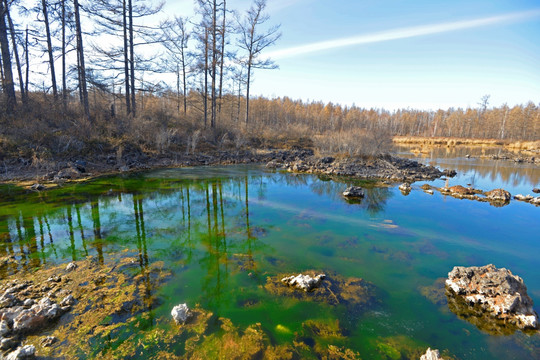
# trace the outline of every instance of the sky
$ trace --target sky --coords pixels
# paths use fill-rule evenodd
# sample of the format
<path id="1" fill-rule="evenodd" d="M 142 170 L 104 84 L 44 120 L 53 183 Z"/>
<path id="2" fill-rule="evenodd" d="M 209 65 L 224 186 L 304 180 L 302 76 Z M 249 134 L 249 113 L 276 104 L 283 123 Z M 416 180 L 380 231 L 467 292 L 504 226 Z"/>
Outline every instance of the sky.
<path id="1" fill-rule="evenodd" d="M 476 107 L 483 95 L 490 95 L 490 106 L 524 104 L 530 101 L 540 104 L 540 0 L 443 1 L 425 0 L 385 0 L 371 1 L 349 0 L 268 0 L 269 25 L 281 24 L 282 38 L 264 53 L 280 65 L 278 70 L 255 70 L 252 94 L 273 98 L 286 96 L 307 101 L 323 101 L 370 108 L 385 108 L 391 110 L 400 108 L 433 109 L 456 107 Z M 168 1 L 165 12 L 173 11 L 180 15 L 190 15 L 194 6 L 192 0 Z M 229 0 L 227 5 L 241 11 L 248 7 L 250 2 L 246 0 Z"/>

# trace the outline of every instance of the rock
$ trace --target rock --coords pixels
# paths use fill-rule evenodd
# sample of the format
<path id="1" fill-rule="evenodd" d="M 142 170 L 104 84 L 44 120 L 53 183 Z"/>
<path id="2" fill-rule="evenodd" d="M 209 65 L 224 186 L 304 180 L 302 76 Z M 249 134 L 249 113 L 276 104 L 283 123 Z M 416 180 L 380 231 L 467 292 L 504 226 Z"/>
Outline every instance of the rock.
<path id="1" fill-rule="evenodd" d="M 61 308 L 49 298 L 45 297 L 38 302 L 39 303 L 34 305 L 29 309 L 24 309 L 18 313 L 16 317 L 13 320 L 13 330 L 17 332 L 30 332 L 39 329 L 48 323 L 61 315 Z"/>
<path id="2" fill-rule="evenodd" d="M 515 201 L 516 200 L 528 202 L 532 200 L 533 200 L 533 196 L 529 195 L 523 196 L 525 195 L 519 194 L 518 194 L 514 196 Z"/>
<path id="3" fill-rule="evenodd" d="M 357 186 L 350 186 L 352 187 L 348 187 L 343 193 L 343 196 L 348 197 L 358 198 L 362 198 L 364 197 L 364 193 L 362 188 Z"/>
<path id="4" fill-rule="evenodd" d="M 37 184 L 33 184 L 30 188 L 31 190 L 36 191 L 41 191 L 45 189 L 45 188 L 42 184 L 36 183 Z"/>
<path id="5" fill-rule="evenodd" d="M 399 190 L 405 193 L 407 193 L 411 191 L 411 187 L 410 184 L 406 183 L 404 183 L 399 186 Z"/>
<path id="6" fill-rule="evenodd" d="M 7 355 L 6 360 L 10 360 L 29 359 L 34 359 L 35 357 L 35 347 L 32 345 L 26 345 L 24 346 L 18 347 L 16 350 Z"/>
<path id="7" fill-rule="evenodd" d="M 314 277 L 308 275 L 304 275 L 300 274 L 299 275 L 286 277 L 281 279 L 281 281 L 289 286 L 292 286 L 307 292 L 318 286 L 323 279 L 325 278 L 325 274 L 320 274 Z"/>
<path id="8" fill-rule="evenodd" d="M 1 320 L 0 323 L 0 337 L 3 337 L 10 332 L 9 326 L 7 321 L 5 320 Z"/>
<path id="9" fill-rule="evenodd" d="M 420 357 L 420 360 L 442 360 L 444 359 L 440 357 L 439 351 L 435 349 L 433 350 L 432 350 L 429 348 L 428 348 L 425 354 Z"/>
<path id="10" fill-rule="evenodd" d="M 505 202 L 509 201 L 511 198 L 511 194 L 507 191 L 503 189 L 495 189 L 485 193 L 487 199 L 494 201 L 498 201 Z"/>
<path id="11" fill-rule="evenodd" d="M 2 338 L 0 341 L 0 349 L 5 350 L 11 349 L 16 347 L 18 344 L 18 343 L 15 339 L 11 338 Z"/>
<path id="12" fill-rule="evenodd" d="M 191 311 L 188 307 L 186 303 L 175 306 L 170 313 L 177 324 L 185 324 L 188 319 L 192 316 Z"/>
<path id="13" fill-rule="evenodd" d="M 121 166 L 119 168 L 120 173 L 121 172 L 127 172 L 129 171 L 129 167 L 125 165 Z"/>
<path id="14" fill-rule="evenodd" d="M 75 298 L 71 295 L 67 295 L 60 303 L 60 307 L 61 305 L 62 307 L 74 305 L 76 302 Z"/>
<path id="15" fill-rule="evenodd" d="M 49 277 L 46 281 L 49 282 L 61 282 L 61 277 L 57 276 L 53 276 Z"/>
<path id="16" fill-rule="evenodd" d="M 482 267 L 465 267 L 457 266 L 449 273 L 446 282 L 447 289 L 451 290 L 451 295 L 463 298 L 463 300 L 471 306 L 480 306 L 484 311 L 488 312 L 493 316 L 515 325 L 519 328 L 524 329 L 531 328 L 535 329 L 538 328 L 538 319 L 537 315 L 533 309 L 533 302 L 527 293 L 527 289 L 520 277 L 513 274 L 505 268 L 497 269 L 494 265 L 490 264 Z"/>
<path id="17" fill-rule="evenodd" d="M 68 167 L 59 171 L 54 177 L 55 180 L 70 179 L 74 179 L 79 177 L 80 173 L 76 168 L 72 167 Z"/>
<path id="18" fill-rule="evenodd" d="M 6 308 L 14 306 L 15 302 L 16 302 L 16 298 L 11 294 L 6 292 L 1 296 L 0 297 L 0 308 Z"/>
<path id="19" fill-rule="evenodd" d="M 326 157 L 324 157 L 320 159 L 320 162 L 323 164 L 330 164 L 334 162 L 335 158 L 330 156 Z"/>
<path id="20" fill-rule="evenodd" d="M 70 272 L 78 268 L 77 264 L 73 262 L 70 262 L 66 267 L 66 271 Z"/>
<path id="21" fill-rule="evenodd" d="M 27 299 L 23 302 L 23 306 L 27 307 L 27 308 L 32 306 L 33 304 L 34 306 L 35 301 L 32 299 Z"/>
<path id="22" fill-rule="evenodd" d="M 457 185 L 449 188 L 447 189 L 449 190 L 451 194 L 466 195 L 474 195 L 474 193 L 473 189 L 469 188 L 466 188 L 461 185 Z"/>
<path id="23" fill-rule="evenodd" d="M 540 205 L 540 196 L 538 197 L 536 197 L 530 200 L 530 204 L 531 203 L 535 205 Z"/>
<path id="24" fill-rule="evenodd" d="M 532 191 L 534 193 L 540 193 L 540 188 L 533 188 Z"/>
<path id="25" fill-rule="evenodd" d="M 58 341 L 58 340 L 56 337 L 52 336 L 47 336 L 41 340 L 41 345 L 44 347 L 49 347 L 53 345 L 54 343 Z"/>
<path id="26" fill-rule="evenodd" d="M 85 173 L 86 171 L 86 161 L 82 160 L 76 160 L 74 163 L 76 169 L 82 173 Z"/>

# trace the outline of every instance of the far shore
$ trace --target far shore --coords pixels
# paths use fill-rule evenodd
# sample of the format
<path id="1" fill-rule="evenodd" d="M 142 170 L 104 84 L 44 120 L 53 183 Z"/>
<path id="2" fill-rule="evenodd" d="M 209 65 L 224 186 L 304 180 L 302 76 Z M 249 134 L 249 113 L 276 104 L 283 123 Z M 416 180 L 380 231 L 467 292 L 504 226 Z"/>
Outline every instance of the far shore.
<path id="1" fill-rule="evenodd" d="M 540 140 L 536 141 L 518 141 L 494 139 L 457 138 L 453 137 L 433 137 L 411 136 L 394 136 L 392 141 L 396 144 L 403 145 L 411 145 L 432 146 L 443 147 L 466 146 L 497 147 L 501 147 L 508 150 L 535 152 L 540 152 Z"/>

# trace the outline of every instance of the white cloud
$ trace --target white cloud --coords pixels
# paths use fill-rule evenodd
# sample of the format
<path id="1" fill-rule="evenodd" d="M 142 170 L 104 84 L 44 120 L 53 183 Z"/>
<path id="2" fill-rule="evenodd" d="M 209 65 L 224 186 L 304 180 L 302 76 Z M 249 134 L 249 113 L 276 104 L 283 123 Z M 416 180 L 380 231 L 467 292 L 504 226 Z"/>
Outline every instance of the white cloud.
<path id="1" fill-rule="evenodd" d="M 274 51 L 264 54 L 273 59 L 278 59 L 287 58 L 310 53 L 357 45 L 388 41 L 448 32 L 466 29 L 488 26 L 497 24 L 517 22 L 538 17 L 540 16 L 540 9 L 532 10 L 476 19 L 419 26 L 395 29 L 369 34 L 365 34 L 352 37 L 341 38 L 288 48 Z"/>

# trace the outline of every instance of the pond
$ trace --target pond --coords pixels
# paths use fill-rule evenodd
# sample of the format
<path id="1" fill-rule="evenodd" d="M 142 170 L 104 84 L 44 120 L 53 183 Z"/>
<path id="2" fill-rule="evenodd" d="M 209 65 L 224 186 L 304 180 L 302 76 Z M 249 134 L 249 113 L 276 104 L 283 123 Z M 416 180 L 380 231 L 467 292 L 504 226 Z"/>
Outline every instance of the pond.
<path id="1" fill-rule="evenodd" d="M 40 269 L 92 257 L 100 267 L 132 256 L 131 276 L 146 276 L 135 296 L 146 297 L 145 307 L 127 317 L 112 317 L 105 313 L 98 327 L 78 334 L 79 325 L 60 323 L 79 337 L 67 337 L 47 351 L 53 356 L 62 356 L 70 349 L 72 356 L 83 358 L 173 358 L 178 355 L 190 358 L 234 357 L 239 354 L 251 354 L 257 358 L 311 358 L 416 359 L 430 346 L 460 359 L 540 359 L 540 335 L 517 332 L 505 336 L 488 333 L 450 311 L 441 284 L 453 267 L 491 264 L 507 268 L 523 278 L 538 313 L 540 302 L 539 259 L 540 207 L 515 201 L 504 207 L 425 193 L 418 188 L 425 182 L 414 183 L 412 192 L 406 197 L 395 186 L 376 187 L 371 182 L 355 182 L 366 189 L 366 197 L 358 203 L 348 203 L 340 194 L 352 180 L 332 180 L 312 175 L 296 175 L 267 171 L 259 165 L 168 169 L 104 178 L 40 193 L 27 193 L 5 185 L 0 192 L 0 255 L 15 255 L 18 263 L 0 268 L 2 279 L 36 273 Z M 363 298 L 355 303 L 352 294 L 335 295 L 344 301 L 321 301 L 274 291 L 271 280 L 311 270 L 338 279 L 362 279 Z M 474 183 L 489 190 L 503 184 L 527 194 L 538 181 L 538 168 L 521 164 L 512 175 L 477 175 Z M 171 309 L 182 302 L 200 310 L 204 328 L 184 332 L 171 320 Z M 149 274 L 155 262 L 168 274 L 156 281 Z M 83 343 L 92 350 L 73 351 Z M 452 163 L 441 161 L 443 167 L 453 167 Z M 431 183 L 440 186 L 442 179 Z"/>

